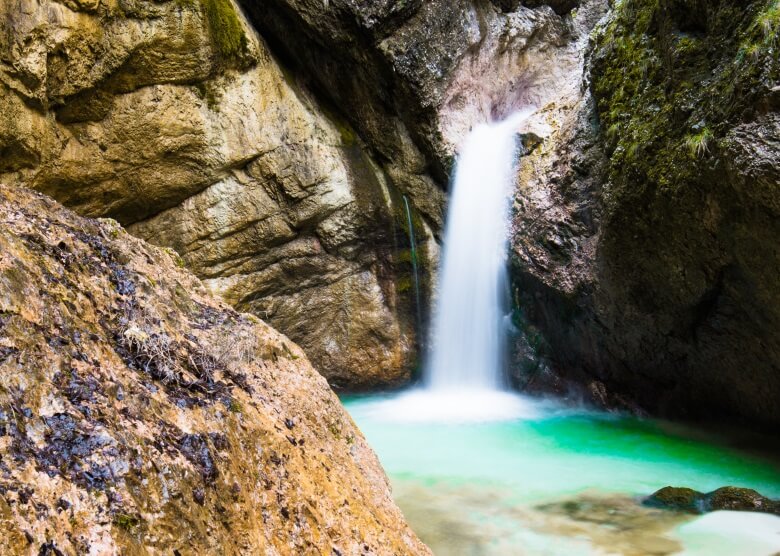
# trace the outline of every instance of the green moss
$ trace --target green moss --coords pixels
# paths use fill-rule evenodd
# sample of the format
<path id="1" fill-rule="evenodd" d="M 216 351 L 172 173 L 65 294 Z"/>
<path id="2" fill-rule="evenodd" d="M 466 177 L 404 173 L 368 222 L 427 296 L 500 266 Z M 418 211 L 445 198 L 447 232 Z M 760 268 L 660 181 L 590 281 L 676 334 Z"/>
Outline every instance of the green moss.
<path id="1" fill-rule="evenodd" d="M 609 187 L 604 196 L 607 210 L 612 212 L 628 196 L 640 196 L 663 190 L 678 191 L 694 184 L 701 174 L 700 164 L 708 164 L 705 157 L 731 128 L 730 122 L 756 109 L 761 98 L 778 76 L 778 59 L 770 43 L 776 40 L 780 15 L 779 0 L 750 2 L 744 7 L 711 0 L 694 3 L 687 0 L 625 0 L 616 6 L 613 16 L 594 36 L 593 75 L 592 88 L 611 161 Z"/>
<path id="2" fill-rule="evenodd" d="M 208 81 L 200 82 L 194 85 L 195 90 L 201 100 L 205 100 L 207 105 L 210 109 L 215 111 L 219 109 L 219 104 L 221 96 L 219 90 Z"/>
<path id="3" fill-rule="evenodd" d="M 139 525 L 140 525 L 141 521 L 140 517 L 134 515 L 126 514 L 116 514 L 113 519 L 114 525 L 125 530 L 131 530 Z"/>
<path id="4" fill-rule="evenodd" d="M 241 404 L 236 400 L 235 399 L 231 399 L 228 406 L 228 410 L 233 413 L 241 413 L 243 412 L 243 408 Z"/>
<path id="5" fill-rule="evenodd" d="M 401 276 L 395 280 L 396 286 L 396 291 L 400 294 L 406 293 L 411 291 L 413 286 L 413 281 L 411 276 Z"/>
<path id="6" fill-rule="evenodd" d="M 777 44 L 780 31 L 780 1 L 774 0 L 759 14 L 755 21 L 755 27 L 763 36 L 764 40 L 773 44 Z"/>
<path id="7" fill-rule="evenodd" d="M 351 127 L 351 126 L 337 122 L 338 129 L 340 136 L 342 145 L 347 147 L 357 145 L 357 135 Z"/>
<path id="8" fill-rule="evenodd" d="M 238 60 L 246 54 L 248 44 L 244 29 L 235 8 L 230 0 L 201 0 L 208 23 L 210 33 L 216 49 L 221 58 L 227 61 Z"/>
<path id="9" fill-rule="evenodd" d="M 295 355 L 290 349 L 288 345 L 286 343 L 282 343 L 282 349 L 287 359 L 292 360 L 298 360 L 299 356 Z"/>
<path id="10" fill-rule="evenodd" d="M 169 247 L 162 247 L 162 250 L 167 253 L 174 263 L 178 268 L 185 268 L 185 263 L 181 256 L 173 249 Z"/>

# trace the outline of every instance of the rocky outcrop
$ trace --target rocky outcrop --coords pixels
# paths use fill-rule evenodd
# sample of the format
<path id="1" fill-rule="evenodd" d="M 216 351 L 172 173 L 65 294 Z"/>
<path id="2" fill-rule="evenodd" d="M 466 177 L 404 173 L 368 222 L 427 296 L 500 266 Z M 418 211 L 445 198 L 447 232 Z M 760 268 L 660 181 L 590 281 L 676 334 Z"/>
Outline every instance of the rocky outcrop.
<path id="1" fill-rule="evenodd" d="M 605 2 L 582 2 L 585 9 L 573 14 L 574 2 L 509 2 L 480 0 L 388 2 L 358 2 L 351 0 L 273 0 L 269 1 L 241 0 L 251 19 L 286 62 L 308 77 L 311 88 L 344 110 L 345 115 L 377 153 L 400 188 L 409 193 L 422 213 L 438 223 L 441 215 L 422 196 L 432 189 L 420 180 L 426 175 L 445 188 L 457 144 L 474 124 L 502 117 L 527 106 L 541 107 L 559 95 L 560 78 L 579 57 L 576 43 L 592 24 L 592 7 Z"/>
<path id="2" fill-rule="evenodd" d="M 408 221 L 401 192 L 369 154 L 349 124 L 329 115 L 282 70 L 231 0 L 213 0 L 104 2 L 13 0 L 0 7 L 0 180 L 7 184 L 28 185 L 50 195 L 85 215 L 113 217 L 142 238 L 175 249 L 211 290 L 242 310 L 255 312 L 300 343 L 320 371 L 336 385 L 360 386 L 397 383 L 409 377 L 416 345 Z M 433 230 L 413 207 L 412 222 L 422 260 L 435 255 Z M 440 213 L 443 194 L 427 195 L 429 209 Z"/>
<path id="3" fill-rule="evenodd" d="M 539 383 L 565 389 L 561 376 L 586 384 L 583 394 L 600 403 L 690 417 L 738 417 L 769 426 L 779 424 L 780 367 L 780 261 L 776 247 L 778 206 L 778 59 L 773 53 L 778 27 L 777 9 L 772 2 L 744 2 L 740 4 L 665 2 L 634 0 L 618 5 L 595 35 L 590 57 L 589 92 L 536 157 L 527 159 L 520 189 L 513 250 L 517 299 L 524 312 L 519 320 L 537 334 L 534 350 L 554 366 L 527 365 L 539 375 Z"/>
<path id="4" fill-rule="evenodd" d="M 257 319 L 213 300 L 198 280 L 182 269 L 179 256 L 150 246 L 126 233 L 115 221 L 82 219 L 39 194 L 0 186 L 0 528 L 0 551 L 4 554 L 415 554 L 429 553 L 408 528 L 391 499 L 387 480 L 369 447 L 323 379 L 296 345 Z"/>

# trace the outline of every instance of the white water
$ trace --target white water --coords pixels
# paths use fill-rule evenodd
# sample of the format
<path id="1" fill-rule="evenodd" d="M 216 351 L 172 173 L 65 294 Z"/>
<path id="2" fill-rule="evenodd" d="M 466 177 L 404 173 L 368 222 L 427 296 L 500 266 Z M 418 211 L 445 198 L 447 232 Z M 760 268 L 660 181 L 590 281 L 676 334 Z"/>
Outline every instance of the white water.
<path id="1" fill-rule="evenodd" d="M 506 257 L 508 200 L 514 181 L 518 146 L 516 133 L 518 116 L 500 123 L 476 127 L 461 146 L 448 210 L 439 295 L 432 329 L 431 350 L 424 377 L 426 387 L 432 391 L 473 390 L 501 391 L 505 386 L 504 375 L 506 292 Z"/>
<path id="2" fill-rule="evenodd" d="M 515 155 L 514 132 L 522 115 L 511 121 L 477 128 L 461 147 L 447 224 L 440 291 L 434 325 L 433 346 L 425 371 L 424 386 L 408 392 L 347 400 L 347 407 L 378 454 L 394 485 L 394 495 L 413 528 L 437 554 L 498 556 L 522 554 L 568 555 L 643 554 L 702 556 L 770 555 L 780 549 L 780 517 L 722 512 L 696 518 L 644 508 L 636 500 L 668 484 L 686 485 L 705 492 L 727 484 L 751 487 L 774 497 L 780 490 L 776 465 L 664 429 L 659 424 L 623 417 L 567 410 L 511 393 L 504 388 L 504 296 L 507 202 L 514 175 Z"/>
<path id="3" fill-rule="evenodd" d="M 440 287 L 432 328 L 431 345 L 423 375 L 423 388 L 375 403 L 371 410 L 375 416 L 396 421 L 453 422 L 498 421 L 534 417 L 538 412 L 538 405 L 508 390 L 505 378 L 505 368 L 507 293 L 506 263 L 509 197 L 515 180 L 518 148 L 516 131 L 528 113 L 518 113 L 505 121 L 476 127 L 460 146 L 446 224 Z"/>

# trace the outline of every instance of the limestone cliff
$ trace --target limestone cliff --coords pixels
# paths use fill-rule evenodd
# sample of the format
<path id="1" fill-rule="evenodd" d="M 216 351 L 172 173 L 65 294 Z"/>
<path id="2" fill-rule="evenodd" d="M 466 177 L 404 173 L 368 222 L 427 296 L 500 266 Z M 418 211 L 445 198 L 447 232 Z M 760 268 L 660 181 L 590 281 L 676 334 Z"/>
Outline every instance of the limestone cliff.
<path id="1" fill-rule="evenodd" d="M 343 0 L 286 0 L 242 3 L 271 48 L 256 34 L 232 0 L 100 1 L 11 0 L 0 7 L 0 153 L 0 178 L 5 183 L 32 186 L 86 215 L 114 217 L 139 237 L 175 249 L 210 289 L 239 309 L 253 312 L 296 340 L 333 385 L 356 388 L 392 384 L 408 379 L 424 334 L 416 321 L 425 319 L 436 264 L 447 180 L 457 143 L 474 123 L 532 104 L 539 107 L 559 98 L 559 81 L 579 59 L 579 40 L 592 23 L 588 9 L 573 12 L 569 2 L 443 2 L 359 3 Z M 412 262 L 420 262 L 421 308 L 413 294 Z M 414 261 L 409 242 L 412 232 L 418 241 L 419 261 Z M 404 196 L 410 202 L 411 219 L 405 213 Z"/>
<path id="2" fill-rule="evenodd" d="M 373 453 L 321 376 L 315 372 L 299 347 L 254 317 L 239 313 L 210 297 L 196 277 L 181 269 L 181 259 L 171 251 L 154 248 L 127 234 L 115 221 L 82 219 L 39 193 L 1 186 L 0 199 L 0 554 L 378 554 L 427 554 L 391 500 L 387 481 Z"/>
<path id="3" fill-rule="evenodd" d="M 513 246 L 520 322 L 533 337 L 531 349 L 551 360 L 558 375 L 529 357 L 521 382 L 551 383 L 561 391 L 560 376 L 586 383 L 588 396 L 601 403 L 688 417 L 741 418 L 770 427 L 780 423 L 776 401 L 780 395 L 780 260 L 777 248 L 780 144 L 777 39 L 780 28 L 777 2 L 699 2 L 632 0 L 618 4 L 594 36 L 590 55 L 589 90 L 546 145 L 525 165 L 517 202 L 518 209 Z"/>
<path id="4" fill-rule="evenodd" d="M 337 385 L 392 384 L 406 379 L 414 361 L 415 337 L 408 221 L 401 192 L 382 171 L 349 125 L 329 115 L 282 70 L 231 0 L 97 1 L 11 0 L 0 4 L 0 181 L 30 186 L 50 195 L 84 215 L 114 217 L 138 236 L 175 249 L 211 290 L 238 308 L 261 316 L 299 342 L 321 372 Z M 423 258 L 434 253 L 431 228 L 414 212 L 412 222 Z M 429 200 L 440 214 L 443 194 Z"/>
<path id="5" fill-rule="evenodd" d="M 457 145 L 472 126 L 493 118 L 500 118 L 529 105 L 540 108 L 558 96 L 561 79 L 577 61 L 582 33 L 593 25 L 592 14 L 594 5 L 606 6 L 606 2 L 583 1 L 584 10 L 572 10 L 578 2 L 534 2 L 474 0 L 389 1 L 363 2 L 352 0 L 241 0 L 252 21 L 289 66 L 307 77 L 311 89 L 340 109 L 378 155 L 389 175 L 407 192 L 425 217 L 440 225 L 439 206 L 430 204 L 431 181 L 445 189 Z"/>

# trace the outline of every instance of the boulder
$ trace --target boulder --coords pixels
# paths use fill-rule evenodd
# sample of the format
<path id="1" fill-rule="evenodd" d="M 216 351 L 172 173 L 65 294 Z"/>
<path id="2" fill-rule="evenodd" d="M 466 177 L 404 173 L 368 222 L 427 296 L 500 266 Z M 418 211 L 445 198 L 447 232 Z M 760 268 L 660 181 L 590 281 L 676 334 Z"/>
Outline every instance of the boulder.
<path id="1" fill-rule="evenodd" d="M 117 553 L 214 554 L 428 554 L 392 501 L 388 482 L 373 452 L 326 383 L 295 344 L 252 315 L 242 314 L 211 297 L 173 251 L 155 248 L 127 234 L 114 220 L 85 220 L 38 193 L 0 185 L 0 503 L 0 551 L 4 554 L 113 554 Z"/>
<path id="2" fill-rule="evenodd" d="M 763 496 L 753 489 L 733 487 L 723 487 L 705 494 L 689 488 L 668 486 L 659 490 L 643 500 L 643 505 L 697 514 L 718 511 L 746 511 L 772 513 L 780 516 L 780 501 L 772 500 Z"/>

